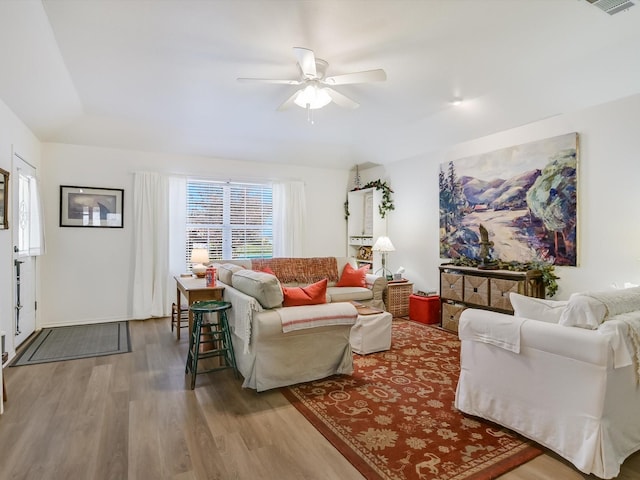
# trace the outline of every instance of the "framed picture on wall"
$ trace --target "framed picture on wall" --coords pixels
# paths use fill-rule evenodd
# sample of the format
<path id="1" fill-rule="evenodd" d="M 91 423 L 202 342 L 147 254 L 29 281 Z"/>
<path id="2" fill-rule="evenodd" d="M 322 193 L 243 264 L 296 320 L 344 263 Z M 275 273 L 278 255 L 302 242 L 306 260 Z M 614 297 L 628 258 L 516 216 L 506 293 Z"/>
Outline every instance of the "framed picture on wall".
<path id="1" fill-rule="evenodd" d="M 440 165 L 439 178 L 440 212 L 440 252 L 442 258 L 467 258 L 479 261 L 489 258 L 506 262 L 524 263 L 541 261 L 559 266 L 577 266 L 577 207 L 578 191 L 577 172 L 579 152 L 579 136 L 577 131 L 447 162 Z M 482 231 L 489 236 L 484 242 L 489 252 L 482 255 Z"/>
<path id="2" fill-rule="evenodd" d="M 123 203 L 124 189 L 118 189 L 72 186 L 61 185 L 60 190 L 60 227 L 78 227 L 123 228 Z"/>

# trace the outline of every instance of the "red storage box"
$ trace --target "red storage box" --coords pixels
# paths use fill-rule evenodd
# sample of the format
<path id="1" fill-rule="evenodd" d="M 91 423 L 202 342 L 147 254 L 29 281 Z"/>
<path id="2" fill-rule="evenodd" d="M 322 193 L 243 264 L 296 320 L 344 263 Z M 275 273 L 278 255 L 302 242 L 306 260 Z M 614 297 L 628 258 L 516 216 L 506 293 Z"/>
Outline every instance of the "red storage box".
<path id="1" fill-rule="evenodd" d="M 410 319 L 419 322 L 429 324 L 435 324 L 440 322 L 440 297 L 436 295 L 430 296 L 421 296 L 413 294 L 409 296 L 409 315 Z"/>

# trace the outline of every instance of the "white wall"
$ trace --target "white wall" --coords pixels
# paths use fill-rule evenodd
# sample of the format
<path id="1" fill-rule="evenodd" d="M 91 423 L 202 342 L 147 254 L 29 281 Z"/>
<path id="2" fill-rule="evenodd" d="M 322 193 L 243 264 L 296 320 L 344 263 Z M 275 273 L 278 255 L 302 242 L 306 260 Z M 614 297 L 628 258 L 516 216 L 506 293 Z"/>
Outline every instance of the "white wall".
<path id="1" fill-rule="evenodd" d="M 41 303 L 43 313 L 40 326 L 46 326 L 121 320 L 131 318 L 132 244 L 132 224 L 133 172 L 138 171 L 151 171 L 198 176 L 223 180 L 251 181 L 285 179 L 297 179 L 305 182 L 308 216 L 304 256 L 344 255 L 346 231 L 343 208 L 348 175 L 346 171 L 238 161 L 58 144 L 43 144 L 43 200 L 45 204 L 47 243 L 47 254 L 41 263 L 43 289 Z M 91 186 L 109 188 L 124 188 L 124 229 L 59 228 L 59 185 Z"/>
<path id="2" fill-rule="evenodd" d="M 396 210 L 389 215 L 388 233 L 397 251 L 389 254 L 388 259 L 392 271 L 402 264 L 406 269 L 406 277 L 414 281 L 416 290 L 438 289 L 438 265 L 442 262 L 438 257 L 438 171 L 440 163 L 575 131 L 579 133 L 578 206 L 578 267 L 556 267 L 556 272 L 560 277 L 557 298 L 567 298 L 572 292 L 607 288 L 613 283 L 633 282 L 640 283 L 640 223 L 636 209 L 640 206 L 640 96 L 633 96 L 622 100 L 559 116 L 454 146 L 447 150 L 423 155 L 361 172 L 364 182 L 378 178 L 387 179 L 395 193 Z"/>
<path id="3" fill-rule="evenodd" d="M 40 162 L 40 143 L 30 131 L 0 99 L 0 168 L 12 172 L 13 164 L 13 152 L 17 153 L 27 161 L 39 170 Z M 6 331 L 6 349 L 12 357 L 14 350 L 13 342 L 14 320 L 15 271 L 13 265 L 13 225 L 15 225 L 15 219 L 11 211 L 12 205 L 9 197 L 9 230 L 0 230 L 0 330 Z M 10 198 L 13 192 L 15 178 L 11 174 L 10 181 Z M 37 174 L 41 177 L 41 171 Z M 35 290 L 39 290 L 38 284 Z"/>
<path id="4" fill-rule="evenodd" d="M 0 101 L 0 167 L 11 170 L 11 145 L 39 167 L 45 206 L 47 253 L 40 261 L 39 327 L 64 324 L 130 319 L 132 184 L 134 171 L 148 170 L 235 180 L 300 179 L 306 182 L 309 217 L 305 255 L 344 255 L 346 238 L 343 205 L 346 190 L 350 187 L 346 172 L 317 168 L 311 168 L 55 144 L 40 144 L 24 125 Z M 426 290 L 438 287 L 438 195 L 437 172 L 441 162 L 574 131 L 580 134 L 579 192 L 579 266 L 558 268 L 560 290 L 557 298 L 566 298 L 571 292 L 607 287 L 613 282 L 640 282 L 640 229 L 634 207 L 640 204 L 640 192 L 636 184 L 640 178 L 640 137 L 636 128 L 640 123 L 640 95 L 560 116 L 451 147 L 446 151 L 430 153 L 362 172 L 363 182 L 378 178 L 387 179 L 394 190 L 396 209 L 388 217 L 388 232 L 398 251 L 389 254 L 389 266 L 393 271 L 402 265 L 417 289 Z M 124 229 L 59 228 L 59 188 L 61 184 L 125 188 Z M 0 286 L 0 328 L 11 332 L 13 283 L 11 257 L 12 240 L 9 231 L 0 232 Z"/>

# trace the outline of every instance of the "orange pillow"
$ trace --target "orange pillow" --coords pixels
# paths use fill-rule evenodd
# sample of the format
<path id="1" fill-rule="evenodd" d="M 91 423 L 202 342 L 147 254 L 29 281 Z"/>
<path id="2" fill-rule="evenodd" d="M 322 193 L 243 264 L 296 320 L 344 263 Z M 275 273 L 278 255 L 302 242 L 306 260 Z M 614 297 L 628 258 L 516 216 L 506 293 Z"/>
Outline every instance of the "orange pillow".
<path id="1" fill-rule="evenodd" d="M 370 265 L 365 265 L 361 267 L 356 270 L 348 263 L 344 267 L 341 277 L 336 285 L 338 287 L 366 287 L 366 275 L 369 271 Z"/>
<path id="2" fill-rule="evenodd" d="M 283 307 L 322 304 L 326 303 L 326 293 L 328 281 L 326 278 L 305 287 L 282 287 L 284 298 Z"/>

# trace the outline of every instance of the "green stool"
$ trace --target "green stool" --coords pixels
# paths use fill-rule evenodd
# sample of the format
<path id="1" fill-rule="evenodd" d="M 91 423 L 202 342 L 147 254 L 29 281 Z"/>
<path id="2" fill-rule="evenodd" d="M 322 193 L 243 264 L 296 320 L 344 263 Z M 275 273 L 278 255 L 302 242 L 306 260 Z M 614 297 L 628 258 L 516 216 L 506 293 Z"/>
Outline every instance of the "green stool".
<path id="1" fill-rule="evenodd" d="M 229 368 L 233 368 L 236 378 L 238 378 L 238 372 L 226 314 L 226 310 L 230 309 L 232 305 L 228 302 L 216 301 L 202 301 L 193 303 L 189 309 L 193 312 L 193 329 L 189 339 L 189 349 L 186 363 L 185 374 L 191 372 L 191 389 L 195 388 L 196 375 Z M 213 368 L 198 371 L 198 360 L 213 357 L 219 357 L 224 359 L 224 364 Z M 212 345 L 212 350 L 200 352 L 201 345 Z M 209 320 L 204 319 L 204 314 L 211 314 Z"/>

